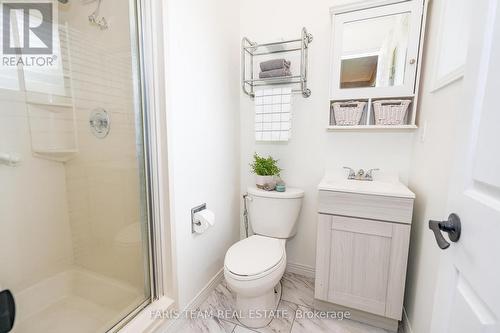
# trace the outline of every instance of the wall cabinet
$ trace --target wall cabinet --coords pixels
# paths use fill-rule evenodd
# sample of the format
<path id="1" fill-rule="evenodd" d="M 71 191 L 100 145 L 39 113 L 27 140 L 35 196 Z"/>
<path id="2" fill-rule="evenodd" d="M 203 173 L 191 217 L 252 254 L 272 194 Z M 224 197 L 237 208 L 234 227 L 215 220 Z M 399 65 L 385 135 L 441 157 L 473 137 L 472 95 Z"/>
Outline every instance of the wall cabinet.
<path id="1" fill-rule="evenodd" d="M 427 0 L 362 0 L 347 4 L 340 2 L 331 8 L 332 24 L 331 40 L 330 109 L 328 130 L 364 129 L 409 129 L 416 128 L 416 113 L 422 53 L 424 43 L 425 21 L 427 6 Z"/>
<path id="2" fill-rule="evenodd" d="M 402 317 L 403 302 L 410 233 L 410 227 L 413 204 L 413 197 L 397 197 L 329 191 L 319 191 L 319 218 L 317 240 L 317 252 L 315 298 L 324 301 L 365 312 L 392 320 L 396 324 Z"/>

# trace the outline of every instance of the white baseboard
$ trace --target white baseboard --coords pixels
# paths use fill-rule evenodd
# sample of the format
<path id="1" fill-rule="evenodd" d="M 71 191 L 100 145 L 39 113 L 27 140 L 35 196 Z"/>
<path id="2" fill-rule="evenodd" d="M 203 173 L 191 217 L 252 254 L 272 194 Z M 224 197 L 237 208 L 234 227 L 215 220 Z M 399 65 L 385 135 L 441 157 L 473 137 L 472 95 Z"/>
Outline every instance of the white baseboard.
<path id="1" fill-rule="evenodd" d="M 404 332 L 402 333 L 413 333 L 411 326 L 411 324 L 407 315 L 406 309 L 403 306 L 403 324 Z"/>
<path id="2" fill-rule="evenodd" d="M 315 276 L 315 268 L 310 266 L 304 265 L 301 264 L 288 262 L 287 264 L 286 271 L 287 272 L 296 274 L 312 278 L 316 277 Z"/>
<path id="3" fill-rule="evenodd" d="M 207 298 L 212 291 L 221 283 L 224 277 L 224 271 L 222 267 L 212 278 L 200 291 L 193 299 L 185 308 L 184 311 L 189 311 L 197 309 Z"/>
<path id="4" fill-rule="evenodd" d="M 187 312 L 195 310 L 207 299 L 210 294 L 222 281 L 224 277 L 224 271 L 222 267 L 212 278 L 200 291 L 186 306 L 183 310 L 183 312 Z M 185 316 L 181 316 L 181 317 L 171 322 L 169 326 L 163 327 L 155 333 L 169 333 L 178 332 L 182 326 L 187 322 Z"/>

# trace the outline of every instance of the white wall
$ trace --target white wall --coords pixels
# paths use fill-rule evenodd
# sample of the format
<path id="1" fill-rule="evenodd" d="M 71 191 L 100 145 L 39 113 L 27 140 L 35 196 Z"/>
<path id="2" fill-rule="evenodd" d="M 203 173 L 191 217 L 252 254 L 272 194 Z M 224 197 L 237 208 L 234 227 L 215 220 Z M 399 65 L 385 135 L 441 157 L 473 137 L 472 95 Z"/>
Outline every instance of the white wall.
<path id="1" fill-rule="evenodd" d="M 184 308 L 207 283 L 223 266 L 224 255 L 229 246 L 238 240 L 239 230 L 238 216 L 239 208 L 239 136 L 238 83 L 239 71 L 238 2 L 230 0 L 207 1 L 201 0 L 190 0 L 176 1 L 172 0 L 167 2 L 165 22 L 166 27 L 167 133 L 168 137 L 171 222 L 174 229 L 174 256 L 178 287 L 179 308 Z M 205 202 L 216 214 L 216 225 L 201 235 L 191 235 L 191 208 Z"/>
<path id="2" fill-rule="evenodd" d="M 433 75 L 436 71 L 435 66 L 439 49 L 438 38 L 440 12 L 443 0 L 435 0 L 430 2 L 429 8 L 426 45 L 422 78 L 420 106 L 418 117 L 420 128 L 414 139 L 413 147 L 412 166 L 409 178 L 410 187 L 416 194 L 416 202 L 414 210 L 407 279 L 405 303 L 405 307 L 413 333 L 429 333 L 432 316 L 434 295 L 438 273 L 438 267 L 441 251 L 437 245 L 432 232 L 428 228 L 428 219 L 445 219 L 450 212 L 446 212 L 448 188 L 454 148 L 454 139 L 456 135 L 454 127 L 458 120 L 462 83 L 461 79 L 435 92 L 431 92 L 433 85 Z M 426 124 L 425 139 L 421 140 L 424 124 Z"/>
<path id="3" fill-rule="evenodd" d="M 262 42 L 283 38 L 299 38 L 301 26 L 305 26 L 314 37 L 314 41 L 310 44 L 308 83 L 312 91 L 312 97 L 306 98 L 296 95 L 293 102 L 292 139 L 287 143 L 256 143 L 253 135 L 254 119 L 253 101 L 247 96 L 240 92 L 241 136 L 241 191 L 245 192 L 247 186 L 254 184 L 254 176 L 250 173 L 249 164 L 254 151 L 265 155 L 270 154 L 279 160 L 284 180 L 288 185 L 303 188 L 306 192 L 297 234 L 287 245 L 288 262 L 315 267 L 316 232 L 317 186 L 326 170 L 340 168 L 344 165 L 356 168 L 380 168 L 386 172 L 397 173 L 404 183 L 408 180 L 413 133 L 401 131 L 357 132 L 327 132 L 329 108 L 329 79 L 330 33 L 331 25 L 329 10 L 336 2 L 332 0 L 320 0 L 307 2 L 296 0 L 291 1 L 283 0 L 268 1 L 262 0 L 240 1 L 240 33 L 254 41 Z M 299 66 L 296 62 L 291 66 Z"/>

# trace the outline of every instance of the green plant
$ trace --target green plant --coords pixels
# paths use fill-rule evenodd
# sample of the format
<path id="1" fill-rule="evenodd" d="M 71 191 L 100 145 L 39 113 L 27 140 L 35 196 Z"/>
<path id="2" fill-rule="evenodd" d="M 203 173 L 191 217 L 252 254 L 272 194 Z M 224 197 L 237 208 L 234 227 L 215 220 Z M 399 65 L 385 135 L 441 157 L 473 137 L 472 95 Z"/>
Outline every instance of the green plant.
<path id="1" fill-rule="evenodd" d="M 253 157 L 254 157 L 254 162 L 250 164 L 251 168 L 252 168 L 252 172 L 260 176 L 266 176 L 279 175 L 282 170 L 277 165 L 278 160 L 276 160 L 269 156 L 266 158 L 262 157 L 255 153 Z"/>

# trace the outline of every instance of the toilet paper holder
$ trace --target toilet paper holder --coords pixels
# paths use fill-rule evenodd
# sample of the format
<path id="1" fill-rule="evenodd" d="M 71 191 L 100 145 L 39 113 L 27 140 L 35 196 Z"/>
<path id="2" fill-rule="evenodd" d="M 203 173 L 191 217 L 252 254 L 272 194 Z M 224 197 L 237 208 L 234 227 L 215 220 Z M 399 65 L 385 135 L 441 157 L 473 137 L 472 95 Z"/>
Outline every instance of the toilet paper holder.
<path id="1" fill-rule="evenodd" d="M 196 221 L 194 216 L 196 213 L 206 209 L 207 208 L 206 203 L 204 203 L 191 209 L 191 229 L 192 233 L 196 233 L 194 227 L 195 229 L 195 225 L 199 225 L 202 223 L 198 221 Z"/>

